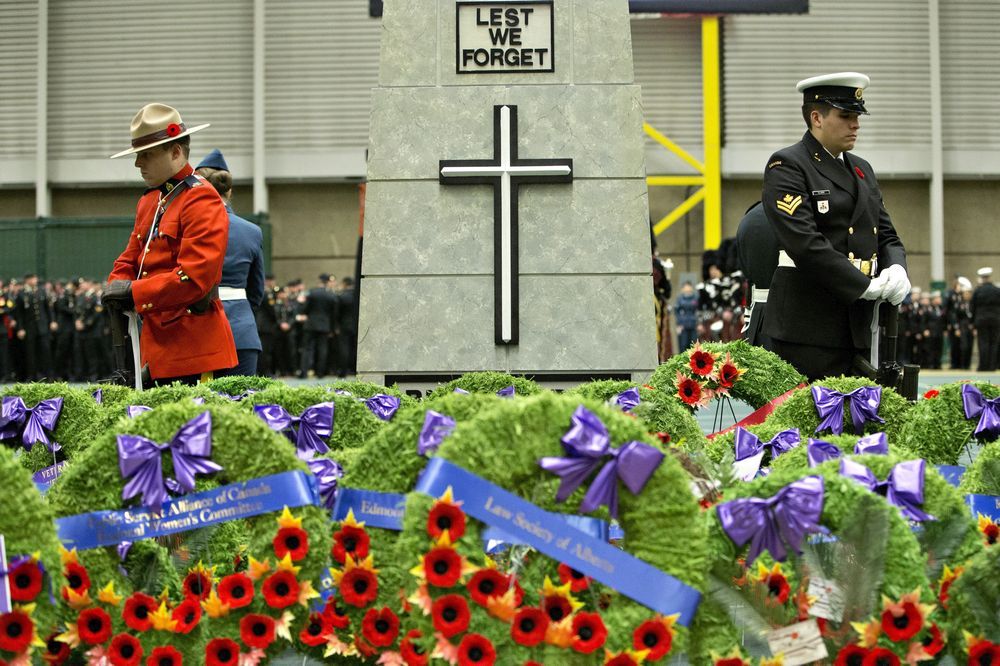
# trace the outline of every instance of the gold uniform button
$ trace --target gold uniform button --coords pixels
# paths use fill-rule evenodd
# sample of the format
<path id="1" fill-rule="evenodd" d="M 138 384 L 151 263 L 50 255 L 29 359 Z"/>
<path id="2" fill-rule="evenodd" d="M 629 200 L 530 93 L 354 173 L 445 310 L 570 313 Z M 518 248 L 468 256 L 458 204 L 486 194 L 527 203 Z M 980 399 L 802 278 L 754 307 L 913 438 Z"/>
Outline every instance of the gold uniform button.
<path id="1" fill-rule="evenodd" d="M 877 227 L 873 227 L 873 234 L 877 235 L 878 232 Z"/>
<path id="2" fill-rule="evenodd" d="M 853 252 L 849 252 L 848 254 L 848 258 L 852 260 L 855 258 Z"/>
<path id="3" fill-rule="evenodd" d="M 148 271 L 143 271 L 142 273 L 142 277 L 144 277 L 148 276 Z"/>
<path id="4" fill-rule="evenodd" d="M 849 227 L 849 234 L 853 235 L 854 231 L 853 227 Z"/>

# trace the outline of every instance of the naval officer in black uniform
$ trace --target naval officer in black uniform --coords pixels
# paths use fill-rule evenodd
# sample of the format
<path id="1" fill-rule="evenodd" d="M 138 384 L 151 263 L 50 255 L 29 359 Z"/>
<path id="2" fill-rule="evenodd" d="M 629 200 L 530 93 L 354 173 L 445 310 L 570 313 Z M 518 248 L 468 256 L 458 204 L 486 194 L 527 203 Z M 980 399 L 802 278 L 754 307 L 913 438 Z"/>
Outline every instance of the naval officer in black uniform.
<path id="1" fill-rule="evenodd" d="M 811 380 L 850 373 L 854 354 L 868 356 L 871 343 L 870 327 L 875 301 L 883 299 L 897 306 L 911 289 L 906 270 L 906 253 L 883 203 L 875 172 L 869 163 L 851 152 L 858 137 L 860 114 L 867 114 L 863 97 L 870 78 L 863 74 L 849 72 L 814 77 L 799 82 L 796 89 L 804 95 L 802 111 L 808 130 L 800 142 L 775 152 L 766 163 L 762 202 L 781 249 L 778 264 L 770 286 L 764 331 L 772 340 L 773 349 Z"/>

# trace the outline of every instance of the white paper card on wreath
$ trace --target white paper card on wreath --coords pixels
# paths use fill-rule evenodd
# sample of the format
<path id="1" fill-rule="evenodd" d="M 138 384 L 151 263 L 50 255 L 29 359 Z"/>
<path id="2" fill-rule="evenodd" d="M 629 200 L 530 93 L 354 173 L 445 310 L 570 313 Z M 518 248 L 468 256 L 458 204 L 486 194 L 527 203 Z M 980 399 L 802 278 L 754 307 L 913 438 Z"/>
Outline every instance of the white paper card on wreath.
<path id="1" fill-rule="evenodd" d="M 837 622 L 842 621 L 845 607 L 844 592 L 835 581 L 815 576 L 809 580 L 808 595 L 816 599 L 809 609 L 809 615 Z"/>
<path id="2" fill-rule="evenodd" d="M 758 454 L 742 460 L 733 461 L 733 472 L 736 477 L 745 482 L 751 481 L 757 476 L 765 453 L 763 448 Z"/>
<path id="3" fill-rule="evenodd" d="M 9 577 L 7 574 L 7 561 L 4 536 L 0 533 L 0 614 L 8 613 L 12 611 L 11 602 L 11 597 L 9 581 Z"/>
<path id="4" fill-rule="evenodd" d="M 828 658 L 828 653 L 816 619 L 812 619 L 774 630 L 767 635 L 767 642 L 773 655 L 783 655 L 783 666 L 800 666 Z"/>

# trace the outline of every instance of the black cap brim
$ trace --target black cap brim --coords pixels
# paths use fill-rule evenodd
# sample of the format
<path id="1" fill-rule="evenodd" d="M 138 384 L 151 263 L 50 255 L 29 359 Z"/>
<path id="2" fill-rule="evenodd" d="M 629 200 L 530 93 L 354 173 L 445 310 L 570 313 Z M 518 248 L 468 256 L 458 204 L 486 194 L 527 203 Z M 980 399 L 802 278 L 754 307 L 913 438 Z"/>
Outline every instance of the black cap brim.
<path id="1" fill-rule="evenodd" d="M 833 99 L 820 100 L 820 101 L 841 110 L 860 114 L 869 115 L 869 113 L 866 109 L 863 100 Z"/>

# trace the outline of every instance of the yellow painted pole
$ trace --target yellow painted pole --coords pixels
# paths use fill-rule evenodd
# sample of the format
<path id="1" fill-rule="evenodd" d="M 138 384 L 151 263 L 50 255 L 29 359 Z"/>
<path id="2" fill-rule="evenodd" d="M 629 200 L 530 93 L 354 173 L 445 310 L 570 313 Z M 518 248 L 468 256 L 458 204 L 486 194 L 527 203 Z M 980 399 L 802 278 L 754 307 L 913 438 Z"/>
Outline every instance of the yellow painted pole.
<path id="1" fill-rule="evenodd" d="M 700 186 L 704 185 L 704 176 L 648 176 L 646 180 L 648 186 Z"/>
<path id="2" fill-rule="evenodd" d="M 653 228 L 654 235 L 658 235 L 664 231 L 684 215 L 692 208 L 704 199 L 706 194 L 706 190 L 703 186 L 667 215 L 656 223 Z"/>
<path id="3" fill-rule="evenodd" d="M 696 170 L 700 172 L 704 172 L 704 165 L 682 148 L 649 124 L 644 122 L 643 128 L 647 135 L 649 136 L 690 165 Z"/>
<path id="4" fill-rule="evenodd" d="M 720 110 L 719 43 L 719 17 L 703 17 L 702 22 L 702 66 L 703 88 L 703 127 L 705 200 L 704 201 L 704 249 L 716 249 L 721 243 L 721 133 Z"/>

